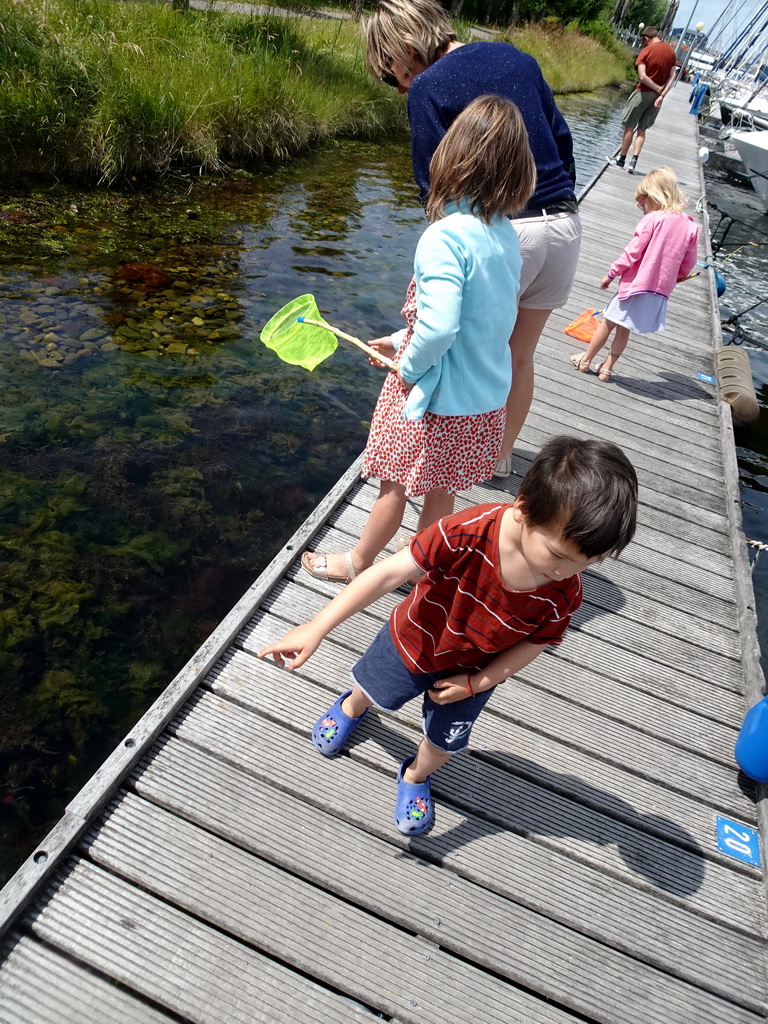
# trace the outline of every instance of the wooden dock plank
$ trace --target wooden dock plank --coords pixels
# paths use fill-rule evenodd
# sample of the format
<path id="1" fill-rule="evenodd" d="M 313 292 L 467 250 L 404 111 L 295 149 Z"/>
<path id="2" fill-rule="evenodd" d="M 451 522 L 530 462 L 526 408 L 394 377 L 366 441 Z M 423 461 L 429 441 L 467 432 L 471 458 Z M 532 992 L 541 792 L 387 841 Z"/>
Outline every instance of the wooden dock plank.
<path id="1" fill-rule="evenodd" d="M 637 538 L 617 562 L 607 561 L 585 573 L 585 600 L 563 644 L 500 687 L 473 732 L 473 747 L 436 774 L 437 821 L 431 835 L 408 840 L 392 824 L 395 767 L 420 741 L 420 709 L 368 716 L 339 760 L 320 759 L 308 739 L 311 723 L 348 684 L 348 671 L 404 592 L 387 595 L 335 631 L 301 670 L 293 674 L 254 656 L 264 644 L 320 609 L 339 587 L 312 579 L 297 566 L 302 549 L 347 550 L 359 536 L 378 488 L 350 470 L 67 810 L 67 815 L 0 897 L 0 928 L 16 919 L 17 929 L 0 950 L 0 1019 L 6 1024 L 66 1024 L 77 1021 L 301 1022 L 388 1019 L 394 1024 L 472 1020 L 473 1024 L 600 1022 L 607 1024 L 752 1024 L 767 1019 L 765 873 L 717 848 L 716 815 L 753 825 L 766 820 L 754 787 L 737 774 L 732 749 L 749 695 L 762 687 L 739 518 L 733 436 L 713 386 L 696 377 L 713 369 L 717 330 L 712 282 L 704 275 L 678 287 L 670 303 L 665 335 L 633 338 L 609 386 L 572 369 L 567 356 L 583 348 L 561 330 L 582 309 L 605 303 L 598 279 L 628 241 L 638 214 L 632 197 L 638 180 L 607 167 L 582 204 L 585 233 L 576 286 L 567 307 L 554 313 L 539 344 L 535 401 L 513 455 L 513 477 L 480 485 L 457 497 L 457 506 L 513 500 L 520 479 L 543 442 L 560 431 L 615 440 L 639 470 L 641 503 Z M 643 167 L 669 161 L 692 194 L 702 188 L 694 123 L 673 93 L 643 152 Z M 409 500 L 403 530 L 415 530 L 419 503 Z"/>
<path id="2" fill-rule="evenodd" d="M 137 773 L 136 784 L 142 794 L 189 820 L 211 828 L 200 781 L 208 777 L 221 786 L 212 822 L 219 835 L 259 856 L 308 878 L 316 885 L 360 905 L 493 972 L 527 988 L 540 988 L 544 997 L 580 1012 L 598 1013 L 597 1019 L 621 1019 L 627 1024 L 645 1024 L 663 1004 L 676 1005 L 678 992 L 683 991 L 682 1010 L 694 994 L 676 979 L 568 929 L 562 929 L 548 919 L 456 875 L 444 877 L 436 864 L 382 842 L 358 827 L 337 818 L 329 829 L 326 810 L 315 808 L 245 772 L 231 771 L 215 758 L 188 744 L 168 744 L 144 773 Z M 731 1013 L 720 1001 L 704 995 L 700 1011 Z M 276 827 L 263 829 L 248 811 L 256 804 Z M 539 974 L 542 961 L 550 967 L 542 990 Z M 317 836 L 323 836 L 323 851 L 317 849 Z M 639 998 L 645 991 L 652 1003 Z M 302 828 L 293 826 L 300 817 Z"/>
<path id="3" fill-rule="evenodd" d="M 537 735 L 527 721 L 518 722 L 519 691 L 527 688 L 513 684 L 507 686 L 495 711 L 485 720 L 475 750 L 479 758 L 513 773 L 504 777 L 503 784 L 508 793 L 501 802 L 506 823 L 522 835 L 534 833 L 556 836 L 551 842 L 559 849 L 576 850 L 581 859 L 627 875 L 630 881 L 637 879 L 636 863 L 645 863 L 645 879 L 669 878 L 668 891 L 686 890 L 704 913 L 707 904 L 728 921 L 728 902 L 722 900 L 723 891 L 734 885 L 734 898 L 746 898 L 751 889 L 754 871 L 745 868 L 751 879 L 746 882 L 715 872 L 717 880 L 707 896 L 704 869 L 700 864 L 694 873 L 696 885 L 683 885 L 676 849 L 666 858 L 675 864 L 672 874 L 666 875 L 660 850 L 643 833 L 650 830 L 655 836 L 689 848 L 700 858 L 703 854 L 699 840 L 677 823 L 678 817 L 663 818 L 669 799 L 669 788 L 640 776 L 631 779 L 624 765 L 614 769 L 621 773 L 623 799 L 614 791 L 558 771 L 548 771 L 540 759 L 530 759 L 527 771 L 523 754 L 527 746 L 516 739 L 528 727 L 535 745 Z M 246 656 L 234 654 L 212 672 L 215 692 L 296 730 L 305 724 L 292 709 L 283 708 L 280 678 L 275 674 L 267 678 Z M 399 728 L 388 717 L 374 724 L 407 737 L 417 725 L 407 713 L 393 716 Z M 330 652 L 316 674 L 343 678 L 344 651 Z M 704 819 L 701 839 L 710 847 L 711 804 L 697 809 Z M 621 849 L 638 850 L 647 846 L 657 853 L 632 856 L 633 864 L 629 871 Z M 643 793 L 652 792 L 649 810 L 635 805 L 635 785 Z M 572 834 L 568 824 L 554 831 L 547 824 L 549 815 L 555 821 L 575 823 L 578 818 L 581 823 Z M 730 866 L 730 862 L 715 850 L 707 850 L 707 856 Z M 569 836 L 599 840 L 597 847 L 577 840 L 571 847 Z M 696 795 L 682 794 L 671 810 L 678 811 L 677 802 L 695 801 Z M 578 759 L 579 753 L 568 735 L 570 758 Z M 688 807 L 685 820 L 695 822 L 697 814 Z M 611 763 L 603 762 L 603 773 L 610 779 Z M 599 813 L 586 815 L 585 806 Z M 478 785 L 471 787 L 475 794 L 483 789 Z M 519 780 L 528 776 L 534 785 Z M 355 746 L 356 756 L 366 753 Z M 373 727 L 360 734 L 367 737 Z M 539 731 L 538 743 L 545 745 Z M 306 708 L 311 720 L 312 707 Z"/>
<path id="4" fill-rule="evenodd" d="M 536 779 L 543 778 L 547 784 L 599 808 L 605 803 L 610 811 L 629 821 L 645 823 L 664 807 L 672 820 L 685 822 L 686 828 L 677 830 L 681 838 L 689 828 L 697 838 L 695 843 L 710 846 L 712 837 L 712 808 L 705 803 L 701 791 L 690 796 L 670 790 L 665 784 L 630 772 L 625 765 L 612 765 L 609 761 L 595 759 L 590 750 L 583 751 L 574 745 L 570 733 L 560 734 L 546 722 L 518 723 L 513 715 L 507 715 L 504 728 L 505 747 L 515 760 L 515 770 L 522 776 Z M 316 686 L 327 685 L 329 679 L 338 679 L 337 687 L 343 688 L 350 655 L 345 649 L 330 644 L 321 648 L 311 664 L 302 669 L 302 676 Z M 279 700 L 281 680 L 270 676 L 264 678 L 249 660 L 232 651 L 225 662 L 237 661 L 237 682 L 227 689 L 227 695 L 246 693 L 248 686 L 254 685 L 263 705 L 266 700 Z M 515 693 L 508 697 L 505 690 L 496 696 L 505 702 L 511 701 L 515 712 Z M 225 685 L 223 671 L 219 676 L 215 668 L 216 689 Z M 594 730 L 600 736 L 602 725 L 600 716 L 595 714 Z M 262 683 L 250 682 L 251 673 L 255 673 Z M 749 808 L 746 818 L 753 821 L 755 813 Z M 331 692 L 325 699 L 331 703 Z"/>
<path id="5" fill-rule="evenodd" d="M 392 840 L 430 860 L 444 860 L 451 870 L 507 898 L 517 900 L 563 924 L 755 1012 L 766 1012 L 761 973 L 765 943 L 690 911 L 658 893 L 609 875 L 495 824 L 465 807 L 453 807 L 449 780 L 460 768 L 459 759 L 433 780 L 440 804 L 437 822 L 429 837 Z M 253 757 L 255 735 L 259 735 L 261 716 L 232 715 L 225 703 L 203 694 L 176 727 L 176 735 L 215 755 L 227 743 L 225 759 L 233 768 L 249 771 L 280 789 L 353 824 L 361 822 L 358 808 L 365 806 L 370 813 L 363 822 L 364 829 L 390 842 L 393 793 L 392 758 L 404 756 L 414 747 L 412 731 L 388 720 L 370 724 L 366 763 L 356 757 L 320 763 L 308 739 L 273 722 L 269 728 L 280 740 L 279 749 L 261 749 L 257 760 Z M 475 803 L 484 809 L 493 799 L 493 793 Z M 284 770 L 288 759 L 293 769 L 289 775 Z M 378 767 L 369 767 L 368 759 L 376 760 Z M 466 795 L 466 782 L 458 788 Z"/>
<path id="6" fill-rule="evenodd" d="M 421 937 L 425 917 L 435 915 L 423 886 L 407 888 L 415 926 L 413 931 L 399 928 L 388 921 L 387 905 L 379 899 L 373 914 L 358 906 L 356 897 L 337 899 L 327 886 L 319 886 L 253 855 L 145 802 L 123 802 L 87 847 L 98 864 L 118 871 L 129 880 L 284 962 L 290 962 L 307 975 L 400 1019 L 444 1024 L 446 1020 L 472 1022 L 476 1019 L 477 993 L 482 990 L 484 1011 L 490 1020 L 563 1022 L 568 1016 L 513 985 L 504 984 Z M 308 854 L 314 866 L 327 858 L 324 835 L 329 825 L 326 819 L 324 831 L 316 833 Z M 283 794 L 278 793 L 270 814 L 259 814 L 263 832 L 269 832 L 271 820 L 284 817 Z M 326 860 L 334 875 L 347 861 L 346 856 Z M 211 798 L 201 791 L 201 806 L 206 808 Z M 361 950 L 376 952 L 361 959 Z"/>
<path id="7" fill-rule="evenodd" d="M 539 712 L 548 717 L 540 718 L 535 711 L 529 714 L 533 721 L 556 722 L 606 760 L 636 769 L 639 773 L 675 788 L 686 789 L 686 785 L 699 786 L 703 771 L 708 778 L 708 792 L 713 799 L 725 800 L 734 812 L 745 814 L 751 811 L 750 801 L 733 785 L 736 772 L 735 766 L 725 770 L 712 763 L 704 762 L 694 754 L 656 742 L 652 737 L 630 732 L 622 723 L 603 719 L 598 732 L 589 724 L 590 715 L 574 706 L 542 694 L 539 698 Z M 303 591 L 299 601 L 294 589 L 277 587 L 265 605 L 265 609 L 281 616 L 287 628 L 295 625 L 318 611 L 324 604 L 322 596 L 308 590 Z M 357 643 L 371 643 L 382 622 L 372 615 L 362 614 L 338 627 L 334 634 L 338 642 L 352 647 Z M 255 652 L 265 644 L 266 638 L 257 638 L 255 644 L 249 634 L 244 640 L 244 649 Z M 518 709 L 522 714 L 521 703 L 525 696 L 518 690 Z M 530 692 L 528 699 L 535 700 Z"/>
<path id="8" fill-rule="evenodd" d="M 84 860 L 79 860 L 49 891 L 43 906 L 33 912 L 29 924 L 35 935 L 69 955 L 198 1024 L 248 1024 L 279 1021 L 312 1022 L 358 1022 L 371 1019 L 369 1013 L 258 952 Z"/>
<path id="9" fill-rule="evenodd" d="M 105 978 L 64 957 L 31 937 L 17 933 L 9 936 L 0 950 L 0 1020 L 5 1024 L 44 1024 L 55 1021 L 60 1024 L 172 1024 L 172 1018 L 117 987 Z"/>

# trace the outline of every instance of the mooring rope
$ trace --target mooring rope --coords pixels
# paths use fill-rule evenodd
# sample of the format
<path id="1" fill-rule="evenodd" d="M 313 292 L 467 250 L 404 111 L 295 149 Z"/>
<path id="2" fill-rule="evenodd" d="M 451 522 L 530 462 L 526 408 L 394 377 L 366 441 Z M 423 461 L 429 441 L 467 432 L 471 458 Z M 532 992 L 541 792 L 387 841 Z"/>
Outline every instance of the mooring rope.
<path id="1" fill-rule="evenodd" d="M 760 554 L 764 551 L 768 550 L 768 544 L 755 540 L 745 536 L 746 543 L 755 549 L 756 553 L 751 565 L 751 571 L 753 572 L 759 558 Z"/>

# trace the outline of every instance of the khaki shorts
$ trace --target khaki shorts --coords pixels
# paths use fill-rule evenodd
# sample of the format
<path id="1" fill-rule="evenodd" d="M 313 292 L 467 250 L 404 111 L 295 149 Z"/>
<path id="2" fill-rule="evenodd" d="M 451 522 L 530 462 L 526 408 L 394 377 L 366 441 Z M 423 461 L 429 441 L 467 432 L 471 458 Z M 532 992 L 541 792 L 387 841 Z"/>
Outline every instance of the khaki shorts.
<path id="1" fill-rule="evenodd" d="M 659 110 L 654 104 L 658 98 L 658 94 L 649 90 L 645 91 L 635 90 L 630 96 L 625 105 L 622 115 L 622 126 L 630 127 L 634 130 L 638 128 L 645 130 L 655 123 Z"/>
<path id="2" fill-rule="evenodd" d="M 581 221 L 578 213 L 562 212 L 537 218 L 513 219 L 512 223 L 520 239 L 522 263 L 518 307 L 530 309 L 554 309 L 565 305 L 569 297 L 579 256 L 581 240 Z"/>

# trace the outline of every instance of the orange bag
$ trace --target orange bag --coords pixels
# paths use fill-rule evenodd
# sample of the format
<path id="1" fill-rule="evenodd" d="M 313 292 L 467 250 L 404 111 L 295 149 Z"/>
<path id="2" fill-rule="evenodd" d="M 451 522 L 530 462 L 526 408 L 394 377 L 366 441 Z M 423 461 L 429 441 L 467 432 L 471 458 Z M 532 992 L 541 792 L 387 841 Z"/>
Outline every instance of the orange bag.
<path id="1" fill-rule="evenodd" d="M 602 312 L 591 309 L 587 309 L 569 324 L 564 328 L 564 332 L 580 341 L 590 342 L 600 322 L 595 314 Z"/>

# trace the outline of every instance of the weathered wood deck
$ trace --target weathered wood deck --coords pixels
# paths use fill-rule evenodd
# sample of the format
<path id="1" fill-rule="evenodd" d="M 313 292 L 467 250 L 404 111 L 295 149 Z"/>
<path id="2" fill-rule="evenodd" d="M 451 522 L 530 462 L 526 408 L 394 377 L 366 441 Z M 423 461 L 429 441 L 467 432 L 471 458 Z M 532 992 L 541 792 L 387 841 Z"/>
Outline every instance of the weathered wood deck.
<path id="1" fill-rule="evenodd" d="M 746 707 L 762 692 L 729 414 L 696 372 L 712 373 L 719 334 L 711 280 L 702 275 L 674 292 L 666 334 L 632 339 L 611 385 L 573 371 L 567 356 L 579 346 L 560 331 L 583 308 L 603 302 L 598 279 L 626 243 L 639 214 L 632 198 L 638 179 L 608 167 L 583 200 L 586 239 L 570 307 L 554 316 L 539 349 L 536 401 L 515 453 L 520 474 L 546 438 L 562 431 L 614 440 L 630 455 L 641 481 L 640 526 L 626 555 L 585 574 L 586 600 L 565 643 L 500 688 L 475 730 L 473 747 L 436 776 L 437 823 L 430 836 L 409 841 L 391 825 L 396 767 L 421 736 L 416 707 L 391 716 L 369 715 L 347 752 L 335 762 L 317 756 L 308 740 L 311 723 L 347 685 L 347 670 L 398 598 L 392 595 L 338 629 L 302 671 L 293 675 L 254 658 L 258 648 L 319 608 L 336 589 L 297 571 L 297 557 L 305 546 L 345 549 L 359 533 L 375 490 L 352 469 L 69 808 L 66 817 L 0 896 L 0 926 L 7 925 L 0 964 L 0 1020 L 5 1024 L 143 1022 L 346 1022 L 382 1018 L 400 1022 L 564 1024 L 568 1022 L 754 1022 L 767 1019 L 765 888 L 761 872 L 717 850 L 715 815 L 755 826 L 764 814 L 733 763 L 733 744 Z M 695 124 L 686 114 L 684 88 L 671 96 L 641 158 L 641 171 L 669 162 L 694 198 L 702 192 Z M 465 505 L 498 498 L 516 488 L 517 475 L 506 488 L 489 483 L 461 497 Z"/>

